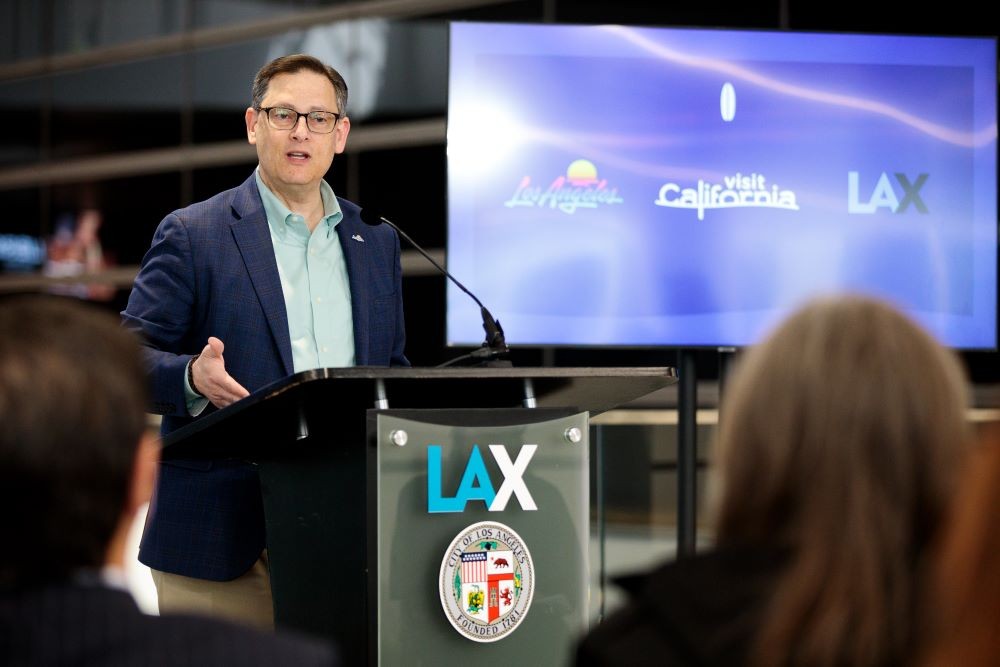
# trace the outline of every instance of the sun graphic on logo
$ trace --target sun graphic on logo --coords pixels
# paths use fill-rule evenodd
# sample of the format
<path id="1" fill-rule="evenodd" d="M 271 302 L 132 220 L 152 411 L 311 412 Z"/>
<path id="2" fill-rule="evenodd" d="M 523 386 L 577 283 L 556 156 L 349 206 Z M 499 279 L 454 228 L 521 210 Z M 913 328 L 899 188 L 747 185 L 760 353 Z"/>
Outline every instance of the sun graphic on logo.
<path id="1" fill-rule="evenodd" d="M 575 186 L 585 186 L 593 184 L 597 182 L 597 170 L 594 164 L 587 160 L 583 159 L 579 159 L 572 162 L 567 169 L 566 175 L 569 182 Z"/>

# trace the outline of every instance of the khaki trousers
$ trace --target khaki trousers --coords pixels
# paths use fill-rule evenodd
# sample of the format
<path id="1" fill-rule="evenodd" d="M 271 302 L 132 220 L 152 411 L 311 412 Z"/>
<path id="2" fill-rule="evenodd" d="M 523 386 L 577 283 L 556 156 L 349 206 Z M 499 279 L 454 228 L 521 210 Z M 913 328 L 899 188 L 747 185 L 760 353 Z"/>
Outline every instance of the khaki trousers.
<path id="1" fill-rule="evenodd" d="M 152 579 L 157 592 L 160 614 L 177 613 L 191 613 L 222 618 L 269 631 L 274 629 L 273 607 L 266 549 L 249 571 L 232 581 L 220 582 L 197 579 L 151 569 Z"/>

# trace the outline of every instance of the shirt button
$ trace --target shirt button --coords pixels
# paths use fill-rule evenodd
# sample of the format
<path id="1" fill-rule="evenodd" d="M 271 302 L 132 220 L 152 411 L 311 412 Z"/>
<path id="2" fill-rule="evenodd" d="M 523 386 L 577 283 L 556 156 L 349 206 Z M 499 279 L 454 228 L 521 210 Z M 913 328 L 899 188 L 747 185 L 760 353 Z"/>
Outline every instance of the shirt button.
<path id="1" fill-rule="evenodd" d="M 317 303 L 322 303 L 322 297 L 317 297 L 316 300 Z"/>
<path id="2" fill-rule="evenodd" d="M 322 350 L 324 353 L 328 351 L 328 347 L 323 345 Z"/>
<path id="3" fill-rule="evenodd" d="M 311 255 L 315 255 L 316 253 L 315 249 L 310 248 L 309 253 Z"/>

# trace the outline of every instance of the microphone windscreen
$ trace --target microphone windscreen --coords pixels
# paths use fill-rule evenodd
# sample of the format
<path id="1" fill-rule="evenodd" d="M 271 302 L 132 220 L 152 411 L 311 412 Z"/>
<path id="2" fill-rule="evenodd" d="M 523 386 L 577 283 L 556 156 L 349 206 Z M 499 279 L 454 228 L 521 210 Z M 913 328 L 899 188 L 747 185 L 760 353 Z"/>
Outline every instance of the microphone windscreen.
<path id="1" fill-rule="evenodd" d="M 377 226 L 383 223 L 382 217 L 376 208 L 362 208 L 360 212 L 361 221 L 370 226 Z"/>

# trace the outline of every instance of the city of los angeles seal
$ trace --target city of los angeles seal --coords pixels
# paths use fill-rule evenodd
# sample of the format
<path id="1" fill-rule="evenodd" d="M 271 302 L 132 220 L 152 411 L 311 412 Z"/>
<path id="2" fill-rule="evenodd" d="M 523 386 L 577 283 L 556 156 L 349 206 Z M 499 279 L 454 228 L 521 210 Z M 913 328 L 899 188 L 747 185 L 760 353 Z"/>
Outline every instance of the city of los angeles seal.
<path id="1" fill-rule="evenodd" d="M 470 525 L 457 535 L 445 553 L 440 570 L 439 591 L 444 612 L 455 629 L 469 639 L 480 642 L 493 642 L 508 636 L 524 620 L 530 606 L 534 588 L 534 572 L 530 553 L 520 536 L 506 525 L 488 521 Z"/>

